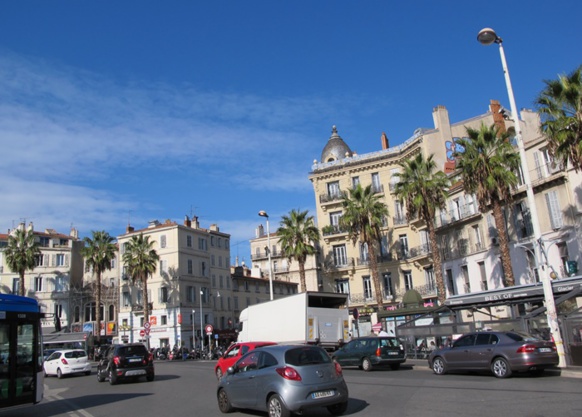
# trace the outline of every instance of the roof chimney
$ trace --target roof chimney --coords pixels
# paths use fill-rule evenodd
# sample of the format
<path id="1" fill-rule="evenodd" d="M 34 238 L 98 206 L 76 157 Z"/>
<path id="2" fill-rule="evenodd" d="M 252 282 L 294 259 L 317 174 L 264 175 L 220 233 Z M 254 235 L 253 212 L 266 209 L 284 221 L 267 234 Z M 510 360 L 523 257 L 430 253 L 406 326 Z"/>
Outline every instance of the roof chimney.
<path id="1" fill-rule="evenodd" d="M 389 141 L 387 136 L 385 132 L 382 132 L 381 139 L 381 141 L 382 149 L 385 150 L 389 148 Z"/>
<path id="2" fill-rule="evenodd" d="M 192 223 L 189 217 L 186 214 L 184 221 L 184 225 L 188 227 L 191 227 Z"/>

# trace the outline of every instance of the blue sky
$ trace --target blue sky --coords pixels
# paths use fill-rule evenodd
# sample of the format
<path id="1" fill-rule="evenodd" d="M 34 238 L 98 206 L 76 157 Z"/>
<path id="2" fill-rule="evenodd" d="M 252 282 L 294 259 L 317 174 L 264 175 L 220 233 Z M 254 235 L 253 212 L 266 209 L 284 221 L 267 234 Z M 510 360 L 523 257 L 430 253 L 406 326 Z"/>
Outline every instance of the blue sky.
<path id="1" fill-rule="evenodd" d="M 580 0 L 518 2 L 301 0 L 132 1 L 22 0 L 0 2 L 0 228 L 4 233 L 22 220 L 33 221 L 36 229 L 52 228 L 67 234 L 72 225 L 85 237 L 92 230 L 106 230 L 114 236 L 123 233 L 128 222 L 140 229 L 151 219 L 183 221 L 185 215 L 198 215 L 203 228 L 217 223 L 223 232 L 232 234 L 231 255 L 250 264 L 249 240 L 262 220 L 256 213 L 266 209 L 274 232 L 282 216 L 292 209 L 308 210 L 315 216 L 315 197 L 308 176 L 313 160 L 318 160 L 334 125 L 351 148 L 360 154 L 380 150 L 380 135 L 386 131 L 392 146 L 404 142 L 419 127 L 433 128 L 432 108 L 444 104 L 454 123 L 486 112 L 491 98 L 509 108 L 498 48 L 480 46 L 475 37 L 482 27 L 492 27 L 502 36 L 518 108 L 530 108 L 544 81 L 582 65 L 582 28 L 579 23 L 582 7 Z"/>

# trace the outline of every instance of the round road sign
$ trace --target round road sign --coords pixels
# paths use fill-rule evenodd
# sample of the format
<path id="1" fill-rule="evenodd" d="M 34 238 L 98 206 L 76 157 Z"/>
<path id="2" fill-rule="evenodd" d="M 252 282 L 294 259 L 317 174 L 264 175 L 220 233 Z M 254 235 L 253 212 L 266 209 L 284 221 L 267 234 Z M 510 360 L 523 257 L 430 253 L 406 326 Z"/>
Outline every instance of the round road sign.
<path id="1" fill-rule="evenodd" d="M 213 330 L 213 326 L 209 324 L 205 326 L 205 331 L 207 335 L 208 335 L 212 334 Z"/>
<path id="2" fill-rule="evenodd" d="M 146 329 L 150 329 L 150 325 L 151 326 L 149 322 L 145 322 L 144 324 L 144 328 Z"/>
<path id="3" fill-rule="evenodd" d="M 145 336 L 146 332 L 145 334 L 145 330 L 141 329 L 143 330 L 140 330 L 140 333 L 139 333 L 141 337 Z"/>

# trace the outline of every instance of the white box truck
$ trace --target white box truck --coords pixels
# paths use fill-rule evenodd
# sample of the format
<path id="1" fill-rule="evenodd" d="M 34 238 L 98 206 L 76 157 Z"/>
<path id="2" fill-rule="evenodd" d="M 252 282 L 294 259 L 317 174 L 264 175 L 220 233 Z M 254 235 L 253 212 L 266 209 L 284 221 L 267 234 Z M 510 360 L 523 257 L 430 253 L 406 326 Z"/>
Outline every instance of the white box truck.
<path id="1" fill-rule="evenodd" d="M 347 305 L 347 294 L 316 292 L 304 292 L 250 306 L 240 312 L 238 342 L 261 341 L 270 341 L 278 343 L 302 343 L 317 344 L 328 350 L 334 350 L 350 340 L 349 327 L 349 313 Z"/>

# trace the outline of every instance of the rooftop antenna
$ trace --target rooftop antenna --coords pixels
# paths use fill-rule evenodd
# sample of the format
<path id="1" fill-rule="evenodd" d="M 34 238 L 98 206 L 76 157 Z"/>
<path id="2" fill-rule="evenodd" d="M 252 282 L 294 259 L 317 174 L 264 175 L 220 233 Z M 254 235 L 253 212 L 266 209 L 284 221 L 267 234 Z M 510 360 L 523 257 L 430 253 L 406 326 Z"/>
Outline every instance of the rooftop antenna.
<path id="1" fill-rule="evenodd" d="M 194 216 L 194 209 L 196 209 L 199 207 L 191 205 L 191 213 L 190 218 L 193 218 Z"/>
<path id="2" fill-rule="evenodd" d="M 131 225 L 130 220 L 131 215 L 132 211 L 133 210 L 128 210 L 128 226 L 130 226 Z"/>

